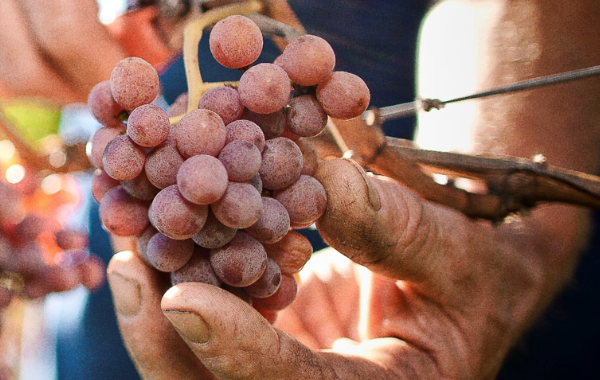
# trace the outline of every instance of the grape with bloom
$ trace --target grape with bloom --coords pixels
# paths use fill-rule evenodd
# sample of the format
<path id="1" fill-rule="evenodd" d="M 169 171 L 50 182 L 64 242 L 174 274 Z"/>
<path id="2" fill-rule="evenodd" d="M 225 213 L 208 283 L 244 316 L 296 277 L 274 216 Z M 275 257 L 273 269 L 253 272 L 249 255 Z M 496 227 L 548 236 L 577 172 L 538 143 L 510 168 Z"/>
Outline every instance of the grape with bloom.
<path id="1" fill-rule="evenodd" d="M 334 71 L 335 57 L 330 45 L 321 37 L 305 35 L 290 43 L 275 63 L 257 62 L 262 49 L 262 35 L 254 22 L 243 16 L 236 15 L 221 20 L 212 28 L 210 46 L 215 59 L 224 66 L 244 70 L 238 86 L 213 87 L 201 96 L 197 109 L 188 111 L 184 105 L 188 97 L 183 93 L 170 109 L 160 110 L 154 103 L 156 78 L 140 60 L 126 59 L 118 64 L 110 81 L 99 86 L 89 97 L 90 106 L 103 126 L 90 141 L 90 160 L 99 169 L 94 178 L 95 199 L 101 204 L 103 226 L 112 234 L 138 237 L 138 250 L 145 262 L 162 272 L 170 272 L 173 285 L 185 281 L 199 281 L 223 287 L 251 303 L 262 313 L 275 314 L 295 300 L 297 286 L 297 274 L 312 255 L 311 242 L 295 230 L 309 227 L 324 213 L 327 205 L 327 195 L 322 185 L 313 176 L 319 159 L 307 138 L 320 134 L 326 127 L 328 117 L 354 118 L 360 115 L 368 106 L 369 92 L 361 78 Z M 164 129 L 169 116 L 179 116 L 169 129 Z M 122 74 L 141 69 L 138 74 L 130 76 Z M 117 116 L 127 121 L 116 123 Z"/>

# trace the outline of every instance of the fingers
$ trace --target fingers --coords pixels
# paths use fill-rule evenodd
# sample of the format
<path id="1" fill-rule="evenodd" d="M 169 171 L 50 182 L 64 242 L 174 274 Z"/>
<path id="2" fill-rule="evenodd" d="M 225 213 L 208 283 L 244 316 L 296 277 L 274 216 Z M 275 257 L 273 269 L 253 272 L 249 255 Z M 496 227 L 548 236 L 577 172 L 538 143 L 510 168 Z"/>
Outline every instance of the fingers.
<path id="1" fill-rule="evenodd" d="M 266 379 L 296 378 L 311 379 L 335 379 L 335 373 L 321 357 L 315 354 L 285 333 L 276 330 L 250 306 L 233 295 L 219 288 L 199 283 L 184 283 L 168 291 L 163 299 L 162 306 L 165 314 L 206 367 L 220 379 L 251 379 L 255 378 Z"/>
<path id="2" fill-rule="evenodd" d="M 119 17 L 112 23 L 107 26 L 109 32 L 113 37 L 126 51 L 128 56 L 136 56 L 142 58 L 147 61 L 159 70 L 164 69 L 164 65 L 168 63 L 181 48 L 180 44 L 175 42 L 178 38 L 169 38 L 169 36 L 177 36 L 182 35 L 181 29 L 177 28 L 173 25 L 162 25 L 163 21 L 159 16 L 157 7 L 144 7 L 134 11 L 125 13 Z"/>
<path id="3" fill-rule="evenodd" d="M 80 101 L 85 101 L 92 87 L 99 82 L 109 79 L 113 68 L 125 55 L 124 51 L 110 35 L 106 27 L 101 24 L 98 17 L 98 7 L 95 0 L 61 0 L 50 2 L 43 2 L 32 0 L 21 0 L 21 5 L 34 41 L 45 56 L 50 57 L 53 66 L 59 70 L 61 76 L 68 79 L 80 96 Z"/>
<path id="4" fill-rule="evenodd" d="M 297 296 L 294 302 L 288 307 L 281 311 L 275 326 L 295 337 L 303 343 L 312 348 L 330 348 L 337 339 L 344 337 L 358 340 L 359 295 L 357 266 L 345 257 L 329 248 L 318 252 L 308 262 L 300 273 L 301 277 Z"/>
<path id="5" fill-rule="evenodd" d="M 393 181 L 379 177 L 369 176 L 356 164 L 348 160 L 334 159 L 322 162 L 315 176 L 325 187 L 328 198 L 327 211 L 317 222 L 317 226 L 325 241 L 352 260 L 367 267 L 377 273 L 393 279 L 409 280 L 414 283 L 425 285 L 428 291 L 441 291 L 452 288 L 451 283 L 457 279 L 467 276 L 472 270 L 474 252 L 473 245 L 482 242 L 482 230 L 460 213 L 422 200 L 409 190 Z"/>
<path id="6" fill-rule="evenodd" d="M 287 379 L 381 379 L 440 378 L 438 374 L 428 377 L 418 377 L 422 374 L 430 375 L 435 372 L 434 362 L 426 355 L 400 340 L 393 338 L 376 340 L 364 345 L 347 346 L 347 353 L 324 352 L 312 351 L 289 335 L 274 328 L 249 305 L 233 295 L 219 288 L 201 283 L 183 283 L 169 290 L 165 295 L 162 302 L 163 311 L 192 350 L 209 370 L 220 379 L 260 379 L 264 380 Z M 419 376 L 409 377 L 414 374 Z"/>
<path id="7" fill-rule="evenodd" d="M 51 98 L 60 103 L 67 103 L 81 100 L 81 96 L 64 80 L 53 69 L 41 54 L 27 26 L 28 22 L 24 16 L 16 0 L 5 0 L 0 3 L 0 56 L 0 87 L 4 87 L 4 92 L 13 96 L 25 95 L 32 96 L 45 96 Z"/>
<path id="8" fill-rule="evenodd" d="M 210 371 L 220 379 L 280 379 L 284 378 L 297 379 L 335 379 L 335 372 L 321 356 L 317 355 L 288 335 L 275 329 L 252 307 L 237 297 L 219 288 L 199 283 L 183 283 L 169 290 L 165 295 L 162 302 L 163 311 L 193 351 Z"/>
<path id="9" fill-rule="evenodd" d="M 108 278 L 111 291 L 113 295 L 118 324 L 126 347 L 140 375 L 145 379 L 212 379 L 176 332 L 172 326 L 162 313 L 160 306 L 160 301 L 166 287 L 157 272 L 145 265 L 138 256 L 129 251 L 124 251 L 115 255 L 108 266 Z"/>

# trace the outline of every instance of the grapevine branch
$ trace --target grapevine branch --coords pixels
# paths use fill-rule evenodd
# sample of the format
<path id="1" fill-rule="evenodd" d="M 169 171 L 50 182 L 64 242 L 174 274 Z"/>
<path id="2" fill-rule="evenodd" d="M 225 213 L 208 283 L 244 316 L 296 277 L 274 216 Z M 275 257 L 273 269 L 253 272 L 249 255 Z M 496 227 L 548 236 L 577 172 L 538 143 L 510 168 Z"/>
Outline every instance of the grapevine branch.
<path id="1" fill-rule="evenodd" d="M 496 95 L 600 74 L 600 66 L 587 69 L 534 79 L 466 97 L 442 101 L 433 99 L 368 110 L 360 117 L 348 121 L 331 120 L 325 132 L 309 141 L 315 146 L 321 158 L 346 156 L 351 157 L 360 165 L 376 173 L 388 176 L 406 185 L 424 198 L 456 209 L 469 216 L 499 221 L 511 213 L 527 210 L 541 202 L 562 202 L 600 209 L 600 178 L 587 174 L 555 167 L 540 161 L 509 157 L 498 158 L 422 150 L 406 140 L 395 139 L 384 135 L 380 125 L 387 120 L 413 114 L 421 110 L 440 108 L 445 104 L 477 97 Z M 247 15 L 257 22 L 264 34 L 270 36 L 282 51 L 288 41 L 305 32 L 301 24 L 285 0 L 260 0 L 226 1 L 200 1 L 203 9 L 199 16 L 186 23 L 183 29 L 183 53 L 188 86 L 188 112 L 195 109 L 202 94 L 212 88 L 225 85 L 237 86 L 237 82 L 203 82 L 198 59 L 198 45 L 206 28 L 229 15 L 238 14 Z M 82 144 L 63 147 L 68 163 L 59 168 L 49 165 L 48 158 L 18 136 L 5 119 L 0 119 L 0 131 L 13 141 L 24 160 L 37 169 L 65 172 L 83 170 L 90 167 Z M 444 174 L 454 178 L 470 178 L 485 184 L 487 193 L 469 192 L 454 186 L 453 180 L 443 185 L 433 180 L 432 173 Z M 171 119 L 172 124 L 177 123 L 183 115 Z"/>
<path id="2" fill-rule="evenodd" d="M 541 202 L 557 202 L 573 204 L 600 210 L 600 177 L 549 165 L 539 156 L 529 160 L 513 157 L 488 157 L 454 153 L 424 150 L 416 147 L 410 141 L 385 136 L 380 125 L 366 125 L 360 117 L 349 121 L 334 120 L 335 129 L 312 139 L 321 157 L 346 155 L 350 156 L 359 164 L 378 174 L 384 175 L 394 179 L 412 189 L 425 199 L 454 208 L 471 217 L 500 221 L 509 214 L 529 209 Z M 487 193 L 474 193 L 455 187 L 452 180 L 445 184 L 436 183 L 430 174 L 441 174 L 456 178 L 466 178 L 482 182 L 487 188 Z M 344 147 L 351 147 L 352 151 L 345 151 Z"/>
<path id="3" fill-rule="evenodd" d="M 540 78 L 533 79 L 482 93 L 443 102 L 435 99 L 417 101 L 407 104 L 369 110 L 362 117 L 350 121 L 332 120 L 322 136 L 311 139 L 320 152 L 320 156 L 335 155 L 352 156 L 361 166 L 399 181 L 412 189 L 426 199 L 455 208 L 469 216 L 499 221 L 511 213 L 525 210 L 543 201 L 570 203 L 600 209 L 600 178 L 547 165 L 541 162 L 512 158 L 492 158 L 422 150 L 412 146 L 410 142 L 385 136 L 380 125 L 386 120 L 413 114 L 417 111 L 443 107 L 446 103 L 479 97 L 495 95 L 592 76 L 600 74 L 600 67 L 587 69 Z M 189 93 L 188 111 L 195 109 L 203 92 L 222 83 L 203 83 L 197 60 L 198 45 L 204 28 L 231 14 L 245 14 L 257 21 L 264 33 L 272 37 L 282 51 L 289 40 L 304 32 L 303 27 L 285 1 L 265 0 L 223 4 L 211 9 L 184 27 L 184 55 Z M 431 172 L 475 179 L 485 183 L 488 193 L 474 193 L 455 187 L 452 182 L 441 184 L 434 181 Z"/>

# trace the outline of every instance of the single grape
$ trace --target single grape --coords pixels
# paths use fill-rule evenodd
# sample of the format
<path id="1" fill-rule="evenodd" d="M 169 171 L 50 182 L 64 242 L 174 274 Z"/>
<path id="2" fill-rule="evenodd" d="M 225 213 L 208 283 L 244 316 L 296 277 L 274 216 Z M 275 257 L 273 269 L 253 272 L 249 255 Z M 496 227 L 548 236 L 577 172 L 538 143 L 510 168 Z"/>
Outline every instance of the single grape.
<path id="1" fill-rule="evenodd" d="M 147 226 L 149 221 L 148 216 L 148 202 L 138 200 L 129 195 L 121 186 L 117 186 L 108 191 L 101 200 L 99 207 L 99 214 L 103 227 L 109 232 L 118 236 L 134 236 L 140 234 Z"/>
<path id="2" fill-rule="evenodd" d="M 267 265 L 267 255 L 263 245 L 245 233 L 238 231 L 233 239 L 223 247 L 210 250 L 210 262 L 216 274 L 224 283 L 237 287 L 245 287 L 257 281 L 264 272 Z"/>
<path id="3" fill-rule="evenodd" d="M 265 142 L 265 136 L 261 128 L 255 123 L 249 120 L 241 119 L 232 122 L 226 125 L 226 144 L 236 140 L 245 140 L 254 144 L 261 153 L 264 148 Z"/>
<path id="4" fill-rule="evenodd" d="M 167 140 L 157 147 L 153 148 L 147 155 L 144 169 L 148 179 L 153 185 L 160 189 L 164 189 L 164 188 L 177 183 L 177 174 L 179 169 L 185 160 L 177 148 L 174 140 L 170 136 Z"/>
<path id="5" fill-rule="evenodd" d="M 290 218 L 286 209 L 280 202 L 275 199 L 268 197 L 262 197 L 263 206 L 263 210 L 259 219 L 252 225 L 245 230 L 248 234 L 262 243 L 274 243 L 282 239 L 288 232 L 290 228 Z"/>
<path id="6" fill-rule="evenodd" d="M 274 59 L 273 64 L 274 64 L 278 66 L 283 68 L 282 55 L 283 54 L 280 54 Z"/>
<path id="7" fill-rule="evenodd" d="M 59 247 L 64 250 L 73 249 L 86 249 L 89 244 L 89 236 L 87 232 L 83 231 L 79 231 L 71 229 L 61 229 L 55 233 L 56 242 Z"/>
<path id="8" fill-rule="evenodd" d="M 272 113 L 266 114 L 262 114 L 253 112 L 245 108 L 242 118 L 253 122 L 259 126 L 263 132 L 265 139 L 271 139 L 280 136 L 284 130 L 286 125 L 286 108 L 284 107 Z"/>
<path id="9" fill-rule="evenodd" d="M 158 74 L 156 70 L 151 64 L 140 58 L 134 57 L 129 57 L 122 60 L 116 65 L 111 74 L 110 81 L 111 92 L 115 101 L 128 111 L 130 111 L 141 105 L 151 103 L 158 95 L 160 86 Z"/>
<path id="10" fill-rule="evenodd" d="M 100 289 L 100 287 L 104 284 L 106 272 L 105 264 L 103 262 L 98 256 L 90 255 L 87 260 L 86 260 L 76 267 L 76 269 L 80 283 L 89 290 L 93 292 Z"/>
<path id="11" fill-rule="evenodd" d="M 172 239 L 160 233 L 155 233 L 149 240 L 147 244 L 147 258 L 149 263 L 158 270 L 164 272 L 171 272 L 179 269 L 185 265 L 190 259 L 194 251 L 194 243 L 191 239 L 179 240 Z"/>
<path id="12" fill-rule="evenodd" d="M 125 180 L 121 181 L 122 187 L 132 196 L 138 199 L 147 201 L 151 201 L 156 195 L 160 190 L 150 182 L 144 170 L 135 178 L 129 180 Z"/>
<path id="13" fill-rule="evenodd" d="M 182 156 L 187 158 L 195 155 L 204 154 L 213 156 L 217 156 L 225 144 L 226 134 L 225 126 L 219 115 L 210 110 L 204 109 L 197 109 L 186 114 L 173 128 L 173 134 L 178 149 Z"/>
<path id="14" fill-rule="evenodd" d="M 226 67 L 235 69 L 245 67 L 253 63 L 260 56 L 263 46 L 263 38 L 262 33 L 259 28 L 253 21 L 246 17 L 241 15 L 232 15 L 221 20 L 215 24 L 210 34 L 209 41 L 210 50 L 214 58 L 222 65 Z"/>
<path id="15" fill-rule="evenodd" d="M 99 203 L 106 192 L 116 186 L 120 185 L 120 181 L 116 180 L 109 176 L 101 169 L 96 169 L 92 176 L 91 190 L 93 198 Z"/>
<path id="16" fill-rule="evenodd" d="M 181 93 L 170 106 L 167 111 L 168 117 L 174 117 L 182 115 L 187 112 L 188 104 L 188 100 L 189 98 L 188 93 Z"/>
<path id="17" fill-rule="evenodd" d="M 199 205 L 191 202 L 184 198 L 178 189 L 177 185 L 172 185 L 161 190 L 156 196 L 152 202 L 149 209 L 148 214 L 150 221 L 157 230 L 168 237 L 178 240 L 184 240 L 190 238 L 202 229 L 207 217 L 208 211 L 208 207 L 204 205 Z"/>
<path id="18" fill-rule="evenodd" d="M 95 132 L 86 145 L 86 153 L 91 164 L 95 167 L 100 169 L 103 167 L 102 163 L 103 153 L 108 143 L 116 137 L 125 133 L 127 128 L 123 125 L 116 127 L 101 127 Z"/>
<path id="19" fill-rule="evenodd" d="M 104 171 L 113 178 L 119 180 L 128 180 L 137 177 L 144 169 L 146 155 L 145 150 L 136 144 L 126 135 L 119 135 L 108 143 L 103 153 L 102 163 Z"/>
<path id="20" fill-rule="evenodd" d="M 271 325 L 273 325 L 277 322 L 278 318 L 279 312 L 275 310 L 270 310 L 255 308 Z"/>
<path id="21" fill-rule="evenodd" d="M 177 183 L 180 193 L 188 200 L 197 204 L 207 205 L 213 203 L 223 196 L 228 184 L 228 175 L 226 169 L 220 160 L 212 156 L 201 154 L 189 158 L 181 165 L 177 174 Z"/>
<path id="22" fill-rule="evenodd" d="M 303 159 L 303 167 L 301 173 L 305 175 L 314 176 L 318 167 L 319 162 L 319 158 L 316 150 L 313 145 L 309 142 L 303 139 L 299 139 L 296 143 L 300 149 L 302 153 Z"/>
<path id="23" fill-rule="evenodd" d="M 266 298 L 259 298 L 253 297 L 252 302 L 253 306 L 258 309 L 271 310 L 281 310 L 292 304 L 297 295 L 298 285 L 295 278 L 292 275 L 282 274 L 280 285 L 276 292 L 272 295 Z"/>
<path id="24" fill-rule="evenodd" d="M 212 211 L 209 210 L 207 219 L 202 229 L 196 234 L 192 238 L 193 241 L 200 246 L 209 249 L 221 247 L 230 242 L 236 234 L 237 229 L 226 226 L 219 221 L 214 215 Z"/>
<path id="25" fill-rule="evenodd" d="M 279 241 L 272 244 L 265 244 L 264 246 L 269 257 L 276 261 L 282 273 L 289 274 L 298 273 L 310 258 L 313 252 L 313 248 L 311 243 L 305 236 L 298 232 L 291 230 Z"/>
<path id="26" fill-rule="evenodd" d="M 154 147 L 165 141 L 169 134 L 170 128 L 170 123 L 166 111 L 155 105 L 151 104 L 144 104 L 134 109 L 129 116 L 127 124 L 127 132 L 130 138 L 137 144 L 144 147 Z"/>
<path id="27" fill-rule="evenodd" d="M 286 126 L 286 127 L 279 137 L 284 137 L 296 142 L 301 138 L 300 136 L 294 133 Z"/>
<path id="28" fill-rule="evenodd" d="M 240 182 L 250 181 L 258 172 L 261 166 L 261 153 L 257 147 L 251 142 L 244 140 L 235 140 L 224 146 L 219 155 L 218 158 L 226 170 L 229 180 L 229 181 Z"/>
<path id="29" fill-rule="evenodd" d="M 301 96 L 295 97 L 290 101 L 288 110 L 287 111 L 287 120 L 286 127 L 293 133 L 302 137 L 312 137 L 317 135 L 323 131 L 326 126 L 328 118 L 327 115 L 317 100 L 313 95 L 303 95 Z"/>
<path id="30" fill-rule="evenodd" d="M 199 282 L 219 287 L 222 285 L 222 281 L 216 275 L 210 263 L 210 250 L 196 246 L 190 260 L 181 268 L 171 272 L 171 282 L 172 286 L 185 282 Z"/>
<path id="31" fill-rule="evenodd" d="M 278 289 L 280 285 L 282 275 L 279 267 L 273 259 L 267 257 L 267 264 L 265 270 L 259 279 L 250 285 L 244 288 L 249 295 L 255 298 L 266 298 L 273 295 Z"/>
<path id="32" fill-rule="evenodd" d="M 147 254 L 147 246 L 149 241 L 158 231 L 150 223 L 143 232 L 138 236 L 137 241 L 137 252 L 142 259 L 148 264 L 150 265 Z"/>
<path id="33" fill-rule="evenodd" d="M 293 141 L 283 137 L 278 137 L 266 141 L 265 148 L 262 153 L 262 163 L 259 171 L 264 188 L 271 190 L 277 190 L 285 188 L 295 182 L 299 177 L 302 170 L 303 162 L 302 153 L 297 145 Z"/>
<path id="34" fill-rule="evenodd" d="M 224 195 L 216 202 L 211 205 L 211 209 L 218 220 L 225 225 L 232 228 L 241 229 L 248 227 L 255 223 L 259 218 L 262 211 L 263 205 L 260 194 L 251 184 L 245 183 L 230 182 L 228 185 Z"/>
<path id="35" fill-rule="evenodd" d="M 319 102 L 327 114 L 334 118 L 345 120 L 354 118 L 360 116 L 368 107 L 370 100 L 370 93 L 366 84 L 361 78 L 354 74 L 342 71 L 334 72 L 317 86 L 316 95 Z"/>
<path id="36" fill-rule="evenodd" d="M 28 214 L 24 216 L 24 217 L 14 228 L 14 234 L 18 240 L 32 241 L 38 238 L 44 231 L 49 229 L 50 220 L 46 219 L 39 215 L 33 214 Z"/>
<path id="37" fill-rule="evenodd" d="M 226 125 L 240 118 L 244 110 L 244 106 L 241 102 L 239 94 L 234 88 L 223 86 L 210 89 L 203 94 L 199 101 L 198 106 L 199 109 L 207 109 L 213 111 L 218 114 Z"/>
<path id="38" fill-rule="evenodd" d="M 60 268 L 64 269 L 68 269 L 73 268 L 79 265 L 85 261 L 90 257 L 90 252 L 86 249 L 68 249 L 61 252 L 54 256 L 52 264 L 53 264 Z"/>
<path id="39" fill-rule="evenodd" d="M 89 93 L 87 103 L 90 111 L 100 123 L 107 127 L 121 127 L 125 125 L 122 119 L 121 121 L 120 115 L 125 111 L 124 108 L 115 101 L 112 95 L 110 87 L 110 81 L 106 80 L 95 85 Z"/>
<path id="40" fill-rule="evenodd" d="M 286 72 L 294 83 L 304 86 L 313 86 L 322 81 L 330 75 L 334 68 L 336 59 L 334 52 L 330 45 L 327 41 L 320 37 L 312 35 L 303 35 L 290 42 L 286 47 L 280 57 L 280 65 Z"/>
<path id="41" fill-rule="evenodd" d="M 250 68 L 241 76 L 238 87 L 241 101 L 245 107 L 254 112 L 262 114 L 267 114 L 275 112 L 285 106 L 290 99 L 290 94 L 291 90 L 289 78 L 283 69 L 273 64 L 265 63 L 261 63 Z"/>
<path id="42" fill-rule="evenodd" d="M 246 292 L 244 288 L 237 287 L 229 285 L 225 283 L 222 283 L 221 288 L 226 291 L 230 293 L 248 304 L 252 304 L 252 297 Z"/>
<path id="43" fill-rule="evenodd" d="M 251 185 L 257 190 L 259 194 L 262 194 L 263 189 L 262 182 L 259 172 L 253 178 L 245 182 Z"/>
<path id="44" fill-rule="evenodd" d="M 285 207 L 289 214 L 290 219 L 290 223 L 293 228 L 306 228 L 316 221 L 325 211 L 327 204 L 327 196 L 324 188 L 320 182 L 313 177 L 301 174 L 297 181 L 290 186 L 282 190 L 274 192 L 273 197 L 282 203 Z"/>

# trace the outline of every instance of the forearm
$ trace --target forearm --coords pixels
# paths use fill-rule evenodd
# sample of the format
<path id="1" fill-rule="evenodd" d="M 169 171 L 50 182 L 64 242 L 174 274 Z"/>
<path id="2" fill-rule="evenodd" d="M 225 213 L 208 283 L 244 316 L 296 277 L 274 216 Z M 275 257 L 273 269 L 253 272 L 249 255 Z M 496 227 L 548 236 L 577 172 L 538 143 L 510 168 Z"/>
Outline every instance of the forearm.
<path id="1" fill-rule="evenodd" d="M 416 140 L 422 148 L 458 150 L 476 154 L 508 155 L 529 158 L 542 153 L 549 164 L 596 174 L 600 160 L 598 153 L 600 80 L 587 79 L 451 106 L 435 115 L 423 115 Z M 464 83 L 475 82 L 475 87 L 458 89 L 451 96 L 458 96 L 526 79 L 600 64 L 600 49 L 598 49 L 597 27 L 593 21 L 600 16 L 600 4 L 594 1 L 453 1 L 452 3 L 473 6 L 467 16 L 485 18 L 472 21 L 475 28 L 469 34 L 475 37 L 473 50 L 477 60 L 458 64 L 451 74 Z M 500 266 L 512 268 L 504 273 L 504 283 L 489 281 L 489 292 L 494 292 L 494 287 L 514 288 L 495 306 L 495 314 L 490 317 L 508 327 L 503 335 L 489 330 L 480 336 L 481 352 L 498 353 L 499 340 L 508 334 L 510 337 L 505 348 L 514 343 L 570 278 L 577 262 L 578 253 L 585 244 L 589 221 L 589 211 L 579 208 L 557 205 L 540 205 L 528 214 L 496 227 L 499 241 L 506 242 L 505 248 L 493 253 Z M 419 94 L 424 97 L 448 96 L 443 93 L 444 78 L 430 71 L 420 75 L 437 84 Z M 426 39 L 422 42 L 452 52 L 452 47 L 459 48 L 461 34 L 439 36 L 443 40 Z M 444 145 L 433 131 L 451 130 L 457 141 L 444 140 Z M 422 54 L 420 67 L 425 67 L 428 57 Z M 513 262 L 500 264 L 509 257 Z M 437 20 L 443 19 L 443 14 L 436 14 Z M 482 7 L 491 6 L 491 12 Z"/>
<path id="2" fill-rule="evenodd" d="M 70 0 L 62 0 L 49 3 L 27 0 L 20 0 L 23 11 L 30 21 L 30 28 L 36 42 L 40 47 L 52 60 L 63 75 L 77 86 L 85 101 L 89 92 L 94 85 L 109 78 L 113 67 L 126 56 L 122 48 L 110 35 L 106 27 L 100 23 L 98 16 L 98 7 L 95 0 L 74 1 Z"/>
<path id="3" fill-rule="evenodd" d="M 549 164 L 596 174 L 600 160 L 598 146 L 600 122 L 600 79 L 592 78 L 510 94 L 491 97 L 471 103 L 470 116 L 464 113 L 458 118 L 443 119 L 445 109 L 438 113 L 443 125 L 431 125 L 427 115 L 423 117 L 416 140 L 421 147 L 428 147 L 435 137 L 429 139 L 425 136 L 434 129 L 452 128 L 459 140 L 447 142 L 444 149 L 453 150 L 460 147 L 476 154 L 506 155 L 529 158 L 536 154 L 543 154 Z M 482 36 L 478 51 L 479 55 L 473 73 L 457 72 L 457 76 L 470 80 L 469 76 L 478 75 L 477 89 L 488 89 L 525 79 L 592 66 L 600 63 L 600 50 L 597 45 L 597 27 L 593 22 L 600 14 L 600 4 L 591 0 L 563 2 L 502 0 L 461 2 L 473 5 L 488 4 L 496 8 L 493 14 L 486 14 L 487 20 L 478 24 L 485 30 L 473 30 L 472 34 Z M 540 207 L 530 219 L 543 221 L 536 228 L 544 228 L 549 236 L 556 236 L 574 244 L 565 250 L 576 248 L 582 231 L 581 224 L 587 213 L 581 209 L 558 207 Z M 444 78 L 438 78 L 441 90 Z M 555 244 L 556 248 L 567 244 Z"/>
<path id="4" fill-rule="evenodd" d="M 473 152 L 507 155 L 529 158 L 536 154 L 543 154 L 549 164 L 596 174 L 600 160 L 598 148 L 600 130 L 600 79 L 592 78 L 482 100 L 476 105 L 472 145 Z M 482 88 L 490 88 L 525 79 L 593 66 L 600 64 L 600 50 L 598 44 L 598 26 L 596 21 L 600 15 L 600 3 L 591 0 L 565 1 L 504 1 L 500 12 L 490 26 L 489 38 L 484 43 L 484 54 L 481 84 Z M 585 237 L 588 214 L 585 210 L 564 206 L 542 207 L 527 218 L 522 218 L 523 228 L 530 228 L 532 237 L 537 237 L 536 254 L 547 264 L 548 278 L 564 281 L 559 272 L 565 273 L 564 268 L 574 265 L 574 252 L 580 249 Z M 549 288 L 559 284 L 546 284 Z"/>

